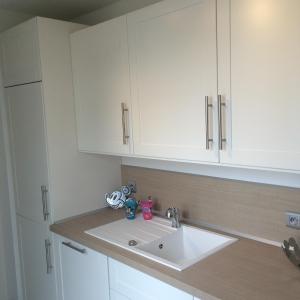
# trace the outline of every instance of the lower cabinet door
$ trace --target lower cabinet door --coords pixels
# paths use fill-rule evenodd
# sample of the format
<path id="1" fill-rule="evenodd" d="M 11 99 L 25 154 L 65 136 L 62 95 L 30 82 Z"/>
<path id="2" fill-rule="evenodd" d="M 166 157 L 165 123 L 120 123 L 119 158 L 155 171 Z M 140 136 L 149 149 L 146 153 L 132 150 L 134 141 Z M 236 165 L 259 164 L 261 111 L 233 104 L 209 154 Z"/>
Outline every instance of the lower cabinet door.
<path id="1" fill-rule="evenodd" d="M 56 300 L 55 276 L 53 266 L 53 255 L 51 239 L 51 234 L 46 225 L 40 224 L 17 215 L 19 243 L 21 263 L 23 287 L 24 300 Z"/>
<path id="2" fill-rule="evenodd" d="M 126 265 L 109 258 L 109 276 L 111 292 L 111 300 L 174 300 L 193 300 L 193 296 L 188 294 L 161 281 L 143 273 L 137 270 Z"/>
<path id="3" fill-rule="evenodd" d="M 130 300 L 130 298 L 126 297 L 126 296 L 119 293 L 111 289 L 110 292 L 110 300 Z"/>
<path id="4" fill-rule="evenodd" d="M 58 264 L 58 278 L 59 300 L 109 300 L 109 291 L 108 272 L 107 257 L 99 253 L 70 240 L 57 236 L 55 237 L 55 248 Z"/>

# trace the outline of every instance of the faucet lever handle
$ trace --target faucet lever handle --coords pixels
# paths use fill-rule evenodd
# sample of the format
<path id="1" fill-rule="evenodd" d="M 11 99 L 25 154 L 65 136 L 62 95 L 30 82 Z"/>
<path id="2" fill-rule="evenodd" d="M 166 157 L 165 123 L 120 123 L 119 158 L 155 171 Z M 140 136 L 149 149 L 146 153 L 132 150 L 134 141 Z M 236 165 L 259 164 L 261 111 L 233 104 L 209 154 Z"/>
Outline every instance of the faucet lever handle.
<path id="1" fill-rule="evenodd" d="M 179 212 L 178 208 L 172 207 L 171 207 L 167 209 L 166 212 L 166 216 L 169 218 L 173 217 Z"/>

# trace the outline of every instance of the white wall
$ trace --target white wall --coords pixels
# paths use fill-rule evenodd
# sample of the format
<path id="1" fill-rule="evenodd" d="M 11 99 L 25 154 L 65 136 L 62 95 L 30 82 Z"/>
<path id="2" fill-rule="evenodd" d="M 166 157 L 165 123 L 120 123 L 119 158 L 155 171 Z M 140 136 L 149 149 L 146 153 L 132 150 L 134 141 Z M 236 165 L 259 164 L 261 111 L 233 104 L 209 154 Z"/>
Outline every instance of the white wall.
<path id="1" fill-rule="evenodd" d="M 104 7 L 105 8 L 100 9 L 88 14 L 83 15 L 73 20 L 75 22 L 90 25 L 94 25 L 101 22 L 120 16 L 130 12 L 144 7 L 156 3 L 162 0 L 120 0 L 112 4 Z"/>
<path id="2" fill-rule="evenodd" d="M 4 129 L 6 126 L 6 114 L 4 104 L 4 93 L 1 76 L 1 64 L 0 67 L 0 300 L 18 300 L 16 268 L 15 267 L 15 255 L 16 251 L 14 246 L 13 225 L 11 218 L 11 213 L 10 194 L 11 188 L 8 180 L 6 155 L 7 151 L 7 133 Z M 18 13 L 0 9 L 0 32 L 32 17 L 30 15 Z"/>

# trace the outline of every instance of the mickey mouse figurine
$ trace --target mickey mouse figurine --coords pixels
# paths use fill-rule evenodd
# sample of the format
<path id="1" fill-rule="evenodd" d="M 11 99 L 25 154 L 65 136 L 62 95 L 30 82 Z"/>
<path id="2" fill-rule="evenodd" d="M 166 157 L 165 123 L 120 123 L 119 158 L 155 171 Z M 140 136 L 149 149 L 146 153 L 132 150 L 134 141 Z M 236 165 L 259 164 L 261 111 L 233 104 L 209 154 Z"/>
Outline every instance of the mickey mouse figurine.
<path id="1" fill-rule="evenodd" d="M 120 188 L 120 190 L 115 191 L 110 194 L 105 194 L 105 199 L 109 206 L 115 209 L 118 209 L 124 207 L 126 208 L 126 215 L 127 219 L 131 220 L 135 219 L 136 211 L 139 204 L 132 195 L 137 192 L 135 186 L 130 184 L 131 185 L 125 185 Z"/>

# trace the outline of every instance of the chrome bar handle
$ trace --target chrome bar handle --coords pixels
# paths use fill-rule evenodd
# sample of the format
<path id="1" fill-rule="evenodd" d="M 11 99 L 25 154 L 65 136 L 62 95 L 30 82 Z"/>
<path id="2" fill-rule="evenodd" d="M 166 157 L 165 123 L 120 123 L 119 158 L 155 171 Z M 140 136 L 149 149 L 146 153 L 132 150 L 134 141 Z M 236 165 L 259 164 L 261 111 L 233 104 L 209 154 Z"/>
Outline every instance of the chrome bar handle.
<path id="1" fill-rule="evenodd" d="M 62 242 L 63 245 L 68 247 L 74 250 L 83 254 L 85 254 L 87 252 L 86 249 L 82 248 L 79 248 L 75 246 L 70 242 Z"/>
<path id="2" fill-rule="evenodd" d="M 211 108 L 214 106 L 211 104 L 209 104 L 209 97 L 207 96 L 205 96 L 205 115 L 206 133 L 206 150 L 209 150 L 210 148 L 210 142 L 213 142 L 213 139 L 209 137 L 210 133 L 209 126 L 210 122 L 209 121 L 209 108 Z"/>
<path id="3" fill-rule="evenodd" d="M 47 196 L 48 190 L 46 186 L 44 185 L 42 185 L 41 188 L 42 197 L 43 211 L 44 221 L 47 221 L 49 216 L 48 205 L 48 201 Z"/>
<path id="4" fill-rule="evenodd" d="M 49 239 L 46 239 L 45 242 L 46 259 L 46 273 L 49 274 L 50 274 L 53 268 L 51 261 L 51 243 Z"/>
<path id="5" fill-rule="evenodd" d="M 223 143 L 227 141 L 228 140 L 224 137 L 223 136 L 223 121 L 222 108 L 226 106 L 227 105 L 223 102 L 222 101 L 222 95 L 218 95 L 218 107 L 219 125 L 219 150 L 223 150 Z"/>
<path id="6" fill-rule="evenodd" d="M 125 113 L 128 112 L 128 108 L 126 108 L 126 104 L 125 103 L 121 103 L 122 117 L 122 122 L 123 138 L 123 144 L 126 145 L 127 143 L 127 139 L 128 141 L 129 135 L 127 133 L 126 118 Z"/>

